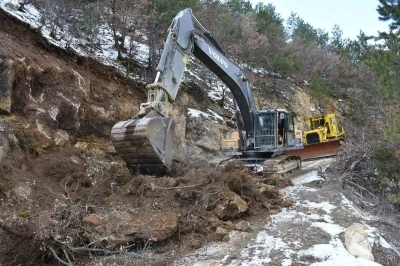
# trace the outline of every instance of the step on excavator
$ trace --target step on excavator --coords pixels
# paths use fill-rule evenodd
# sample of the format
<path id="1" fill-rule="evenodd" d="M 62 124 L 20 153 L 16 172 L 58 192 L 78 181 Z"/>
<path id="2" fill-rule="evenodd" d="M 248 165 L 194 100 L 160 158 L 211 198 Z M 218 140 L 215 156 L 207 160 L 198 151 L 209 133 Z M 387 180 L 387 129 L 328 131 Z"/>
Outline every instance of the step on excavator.
<path id="1" fill-rule="evenodd" d="M 114 125 L 111 132 L 112 142 L 117 152 L 126 163 L 128 168 L 134 173 L 151 174 L 160 174 L 171 169 L 172 161 L 172 147 L 175 124 L 173 119 L 169 116 L 181 82 L 189 56 L 193 55 L 226 84 L 233 96 L 237 106 L 235 114 L 237 123 L 239 142 L 238 150 L 241 154 L 236 157 L 251 168 L 269 173 L 283 173 L 301 167 L 301 159 L 299 155 L 283 154 L 285 151 L 303 149 L 302 138 L 295 129 L 293 115 L 283 109 L 257 110 L 248 79 L 242 69 L 233 62 L 207 30 L 200 23 L 192 13 L 191 9 L 186 9 L 179 12 L 172 22 L 157 69 L 157 73 L 154 83 L 147 86 L 148 92 L 147 102 L 141 104 L 139 114 L 128 121 L 121 121 Z"/>

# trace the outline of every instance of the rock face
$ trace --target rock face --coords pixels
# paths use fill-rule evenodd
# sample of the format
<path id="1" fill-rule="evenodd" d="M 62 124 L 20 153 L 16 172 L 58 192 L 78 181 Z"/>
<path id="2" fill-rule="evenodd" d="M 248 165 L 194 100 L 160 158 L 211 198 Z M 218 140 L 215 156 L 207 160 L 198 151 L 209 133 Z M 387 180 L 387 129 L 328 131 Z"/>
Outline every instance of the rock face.
<path id="1" fill-rule="evenodd" d="M 225 192 L 224 194 L 224 198 L 225 198 L 221 203 L 216 206 L 215 211 L 217 216 L 221 219 L 226 220 L 240 216 L 242 214 L 248 210 L 248 205 L 240 196 L 235 193 L 231 192 Z"/>
<path id="2" fill-rule="evenodd" d="M 95 234 L 88 236 L 92 240 L 104 240 L 111 246 L 122 245 L 128 243 L 133 243 L 139 241 L 150 241 L 157 242 L 162 241 L 171 237 L 178 227 L 178 217 L 173 213 L 168 213 L 156 211 L 133 213 L 119 211 L 115 211 L 105 215 L 90 215 L 84 218 L 83 221 L 88 224 L 95 226 Z"/>
<path id="3" fill-rule="evenodd" d="M 220 131 L 217 124 L 213 121 L 206 117 L 200 115 L 196 117 L 189 117 L 186 127 L 186 131 L 188 135 L 190 135 L 192 141 L 194 145 L 206 151 L 213 151 L 221 149 L 220 138 Z"/>
<path id="4" fill-rule="evenodd" d="M 373 256 L 371 247 L 368 241 L 367 235 L 362 224 L 356 223 L 346 229 L 344 235 L 345 242 L 345 246 L 349 253 L 356 257 L 360 257 L 371 261 L 375 261 Z"/>
<path id="5" fill-rule="evenodd" d="M 11 100 L 12 80 L 12 75 L 11 71 L 7 68 L 5 66 L 5 58 L 0 55 L 0 110 L 1 112 L 9 114 L 11 111 Z"/>
<path id="6" fill-rule="evenodd" d="M 2 130 L 2 126 L 0 123 L 0 162 L 5 158 L 6 158 L 8 152 L 10 148 L 9 145 L 7 138 L 1 133 L 5 133 Z"/>

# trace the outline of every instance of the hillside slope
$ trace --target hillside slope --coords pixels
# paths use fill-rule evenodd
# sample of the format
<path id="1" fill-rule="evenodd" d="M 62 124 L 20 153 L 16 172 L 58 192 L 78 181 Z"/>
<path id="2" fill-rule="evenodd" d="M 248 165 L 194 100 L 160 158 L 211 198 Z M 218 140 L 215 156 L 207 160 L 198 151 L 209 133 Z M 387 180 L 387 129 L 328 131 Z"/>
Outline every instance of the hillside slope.
<path id="1" fill-rule="evenodd" d="M 118 254 L 124 257 L 119 264 L 160 262 L 167 263 L 175 259 L 171 254 L 185 253 L 215 240 L 222 240 L 230 230 L 249 230 L 241 223 L 281 211 L 281 206 L 290 206 L 290 200 L 282 197 L 279 192 L 280 188 L 292 183 L 287 178 L 256 176 L 237 164 L 231 164 L 224 168 L 211 167 L 208 161 L 219 155 L 220 141 L 226 132 L 235 130 L 223 125 L 222 120 L 231 117 L 231 98 L 228 93 L 225 103 L 219 103 L 221 89 L 215 77 L 207 78 L 209 71 L 194 59 L 189 66 L 173 112 L 177 126 L 174 142 L 174 166 L 170 176 L 159 177 L 131 174 L 116 154 L 110 142 L 111 127 L 118 121 L 129 119 L 137 113 L 140 103 L 146 101 L 145 82 L 139 79 L 127 79 L 118 68 L 104 65 L 93 59 L 82 56 L 52 44 L 36 30 L 0 9 L 0 74 L 10 92 L 11 104 L 3 110 L 0 120 L 0 264 L 45 264 L 56 265 L 73 260 L 84 265 L 94 256 Z M 300 128 L 304 119 L 318 109 L 306 92 L 289 79 L 268 73 L 254 71 L 249 73 L 259 108 L 286 108 L 295 114 Z M 137 68 L 138 73 L 145 73 L 145 69 Z"/>
<path id="2" fill-rule="evenodd" d="M 255 215 L 262 210 L 266 212 L 279 210 L 284 201 L 279 194 L 279 188 L 262 183 L 260 179 L 239 166 L 214 170 L 205 159 L 213 157 L 219 145 L 221 118 L 210 109 L 226 112 L 207 96 L 207 92 L 192 82 L 187 82 L 178 97 L 174 116 L 177 122 L 174 168 L 172 175 L 158 178 L 151 176 L 132 175 L 115 153 L 109 138 L 112 125 L 121 119 L 128 119 L 137 113 L 139 104 L 145 100 L 144 83 L 127 80 L 115 69 L 101 64 L 91 59 L 71 54 L 53 45 L 27 25 L 0 10 L 0 68 L 3 80 L 11 94 L 11 105 L 3 110 L 0 120 L 0 205 L 0 264 L 19 264 L 28 265 L 65 263 L 72 259 L 85 265 L 91 254 L 105 255 L 117 253 L 130 254 L 140 261 L 144 261 L 149 245 L 156 252 L 163 254 L 168 251 L 185 252 L 212 240 L 222 239 L 226 231 L 237 227 L 230 221 Z M 206 111 L 203 115 L 195 110 L 186 107 L 197 108 Z M 159 260 L 168 262 L 168 256 L 162 256 Z"/>

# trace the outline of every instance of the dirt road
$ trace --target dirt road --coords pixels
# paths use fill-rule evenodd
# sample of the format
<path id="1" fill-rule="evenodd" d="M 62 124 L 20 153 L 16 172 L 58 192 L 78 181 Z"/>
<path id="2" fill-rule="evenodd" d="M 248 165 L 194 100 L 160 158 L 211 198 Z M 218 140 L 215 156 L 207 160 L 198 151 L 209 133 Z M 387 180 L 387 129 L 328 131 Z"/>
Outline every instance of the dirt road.
<path id="1" fill-rule="evenodd" d="M 323 172 L 318 172 L 318 168 L 322 169 L 331 163 L 333 159 L 327 159 L 302 165 L 305 172 L 293 179 L 294 186 L 286 188 L 283 192 L 295 200 L 295 204 L 279 213 L 263 220 L 260 227 L 254 226 L 255 230 L 250 233 L 232 231 L 228 241 L 221 243 L 213 243 L 192 254 L 177 261 L 175 265 L 282 265 L 286 266 L 295 265 L 400 265 L 400 252 L 384 239 L 394 230 L 377 218 L 362 212 L 358 209 L 343 195 L 336 179 Z M 362 223 L 367 231 L 369 241 L 373 249 L 375 262 L 353 257 L 344 247 L 342 240 L 342 232 L 353 223 Z"/>

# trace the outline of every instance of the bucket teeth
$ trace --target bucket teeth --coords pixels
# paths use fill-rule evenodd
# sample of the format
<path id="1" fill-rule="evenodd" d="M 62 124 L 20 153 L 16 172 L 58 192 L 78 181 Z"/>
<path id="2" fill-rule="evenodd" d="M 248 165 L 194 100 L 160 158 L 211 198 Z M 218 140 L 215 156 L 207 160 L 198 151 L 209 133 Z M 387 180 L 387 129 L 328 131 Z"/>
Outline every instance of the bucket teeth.
<path id="1" fill-rule="evenodd" d="M 153 111 L 143 118 L 136 118 L 126 121 L 120 121 L 112 128 L 111 135 L 113 145 L 120 156 L 126 163 L 128 168 L 134 173 L 149 174 L 162 174 L 170 170 L 172 162 L 172 144 L 175 126 L 174 121 L 171 117 L 164 117 Z"/>

